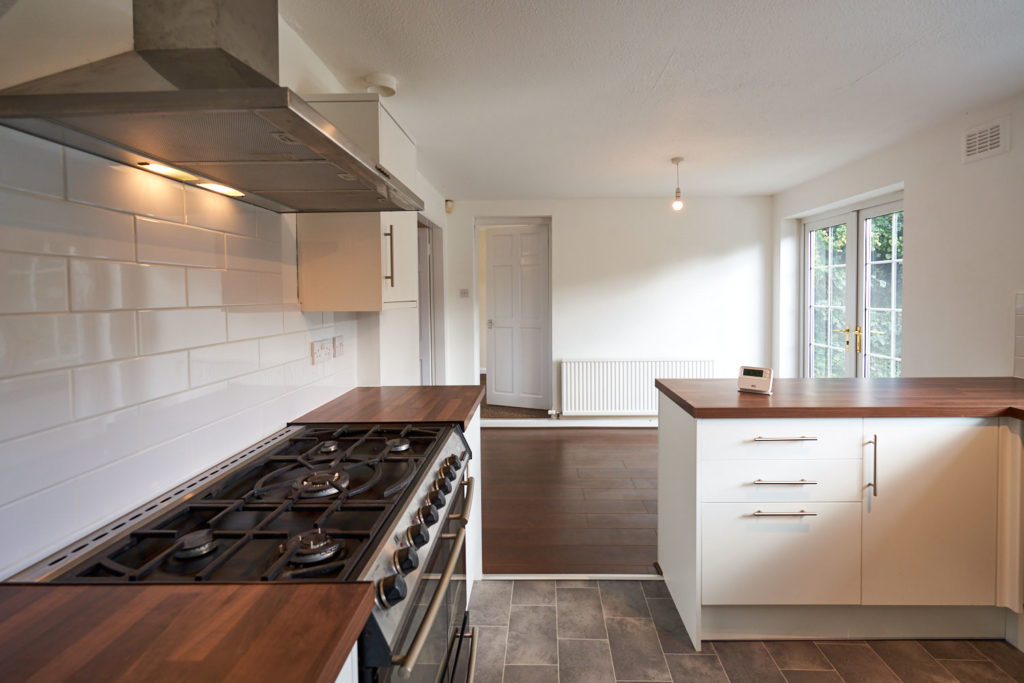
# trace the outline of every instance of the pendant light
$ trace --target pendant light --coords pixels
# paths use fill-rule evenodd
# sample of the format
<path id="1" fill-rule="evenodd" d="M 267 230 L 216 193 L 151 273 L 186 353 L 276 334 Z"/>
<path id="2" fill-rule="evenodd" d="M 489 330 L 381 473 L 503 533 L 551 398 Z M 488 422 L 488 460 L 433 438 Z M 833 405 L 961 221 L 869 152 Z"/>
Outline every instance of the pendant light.
<path id="1" fill-rule="evenodd" d="M 679 180 L 679 164 L 683 161 L 683 157 L 673 157 L 670 161 L 676 166 L 677 184 L 675 190 L 674 200 L 671 205 L 673 210 L 676 212 L 680 212 L 684 206 L 681 196 L 681 192 Z"/>

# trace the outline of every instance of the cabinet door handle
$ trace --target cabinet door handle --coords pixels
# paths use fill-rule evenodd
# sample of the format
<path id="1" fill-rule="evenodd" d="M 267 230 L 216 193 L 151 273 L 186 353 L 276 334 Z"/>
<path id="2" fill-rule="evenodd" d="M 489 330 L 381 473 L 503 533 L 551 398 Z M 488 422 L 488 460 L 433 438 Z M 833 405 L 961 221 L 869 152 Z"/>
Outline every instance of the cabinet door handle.
<path id="1" fill-rule="evenodd" d="M 751 482 L 755 485 L 817 485 L 818 482 L 802 478 L 798 480 L 764 480 L 759 478 Z"/>
<path id="2" fill-rule="evenodd" d="M 872 440 L 867 443 L 873 444 L 873 471 L 872 482 L 866 486 L 872 488 L 872 497 L 877 497 L 878 461 L 878 439 L 877 434 L 874 434 Z"/>
<path id="3" fill-rule="evenodd" d="M 753 439 L 754 442 L 792 442 L 813 441 L 817 441 L 819 437 L 813 436 L 776 437 L 770 437 L 758 436 Z"/>
<path id="4" fill-rule="evenodd" d="M 771 511 L 767 512 L 758 510 L 753 513 L 753 517 L 794 517 L 817 516 L 818 513 L 808 512 L 804 510 L 796 511 L 781 511 L 775 512 Z"/>
<path id="5" fill-rule="evenodd" d="M 389 230 L 384 234 L 389 240 L 389 250 L 390 274 L 384 276 L 384 279 L 390 281 L 390 287 L 395 288 L 395 275 L 394 252 L 394 226 L 389 224 Z"/>

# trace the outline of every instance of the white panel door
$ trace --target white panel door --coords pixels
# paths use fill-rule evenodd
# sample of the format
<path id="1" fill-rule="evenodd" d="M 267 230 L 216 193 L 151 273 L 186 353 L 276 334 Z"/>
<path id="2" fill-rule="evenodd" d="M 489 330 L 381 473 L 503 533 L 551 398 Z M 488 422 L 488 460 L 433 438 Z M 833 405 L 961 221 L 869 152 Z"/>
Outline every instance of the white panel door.
<path id="1" fill-rule="evenodd" d="M 496 227 L 487 232 L 487 351 L 488 363 L 487 400 L 488 404 L 543 409 L 551 409 L 551 378 L 549 268 L 549 246 L 547 225 Z"/>
<path id="2" fill-rule="evenodd" d="M 864 420 L 865 441 L 877 441 L 866 446 L 864 462 L 866 499 L 863 506 L 863 605 L 995 605 L 998 485 L 997 481 L 998 419 L 949 418 L 880 418 Z"/>

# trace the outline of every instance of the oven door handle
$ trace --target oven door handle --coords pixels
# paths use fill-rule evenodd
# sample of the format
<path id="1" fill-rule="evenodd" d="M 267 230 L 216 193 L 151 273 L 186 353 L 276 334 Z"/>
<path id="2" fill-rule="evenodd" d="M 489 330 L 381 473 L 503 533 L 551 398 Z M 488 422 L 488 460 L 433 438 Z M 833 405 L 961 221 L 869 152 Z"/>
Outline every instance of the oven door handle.
<path id="1" fill-rule="evenodd" d="M 459 530 L 455 540 L 451 555 L 446 565 L 437 590 L 429 605 L 422 623 L 406 654 L 393 656 L 392 664 L 399 667 L 399 675 L 403 678 L 409 678 L 416 665 L 431 630 L 442 605 L 446 599 L 447 589 L 456 568 L 465 540 L 465 528 Z"/>
<path id="2" fill-rule="evenodd" d="M 470 477 L 462 484 L 466 487 L 465 500 L 462 513 L 458 514 L 453 514 L 449 516 L 448 520 L 461 520 L 468 523 L 468 520 L 474 500 L 475 490 L 475 477 Z"/>

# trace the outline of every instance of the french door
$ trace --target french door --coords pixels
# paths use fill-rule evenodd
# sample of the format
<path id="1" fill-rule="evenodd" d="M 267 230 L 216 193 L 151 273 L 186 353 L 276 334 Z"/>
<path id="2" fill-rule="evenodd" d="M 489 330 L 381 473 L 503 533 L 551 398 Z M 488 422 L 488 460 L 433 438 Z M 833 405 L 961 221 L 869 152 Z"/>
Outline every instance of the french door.
<path id="1" fill-rule="evenodd" d="M 902 372 L 903 201 L 897 201 L 804 223 L 806 272 L 805 375 L 809 377 L 899 377 Z"/>

